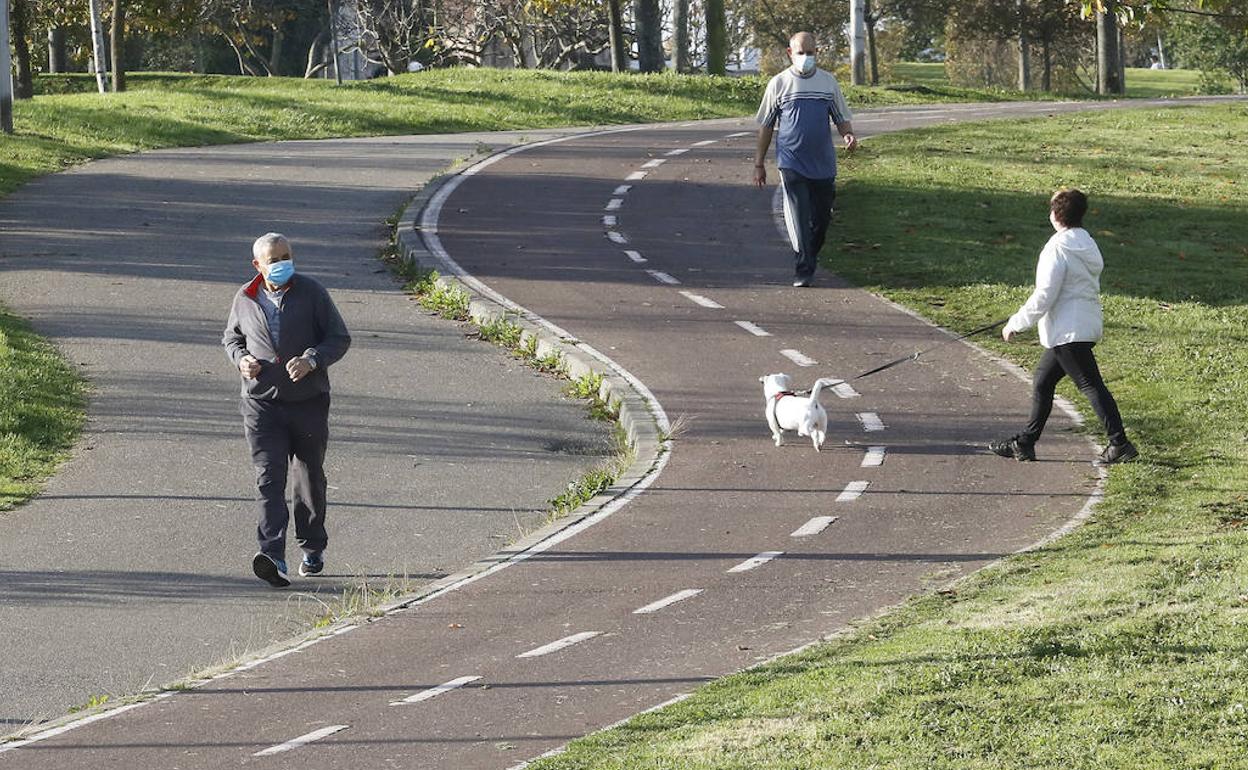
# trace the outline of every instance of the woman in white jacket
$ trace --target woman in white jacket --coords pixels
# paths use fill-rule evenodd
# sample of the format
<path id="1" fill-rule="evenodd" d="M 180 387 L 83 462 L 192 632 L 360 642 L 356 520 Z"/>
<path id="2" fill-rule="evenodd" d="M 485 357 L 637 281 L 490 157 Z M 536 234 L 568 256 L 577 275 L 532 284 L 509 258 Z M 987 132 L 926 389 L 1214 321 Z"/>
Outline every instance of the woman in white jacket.
<path id="1" fill-rule="evenodd" d="M 1044 353 L 1034 373 L 1032 407 L 1029 423 L 1020 434 L 988 445 L 998 455 L 1022 461 L 1035 461 L 1034 445 L 1040 437 L 1052 408 L 1055 389 L 1062 376 L 1069 376 L 1089 401 L 1108 435 L 1109 443 L 1097 460 L 1103 465 L 1124 462 L 1138 458 L 1138 451 L 1127 438 L 1115 399 L 1104 384 L 1092 350 L 1102 335 L 1102 311 L 1099 296 L 1099 279 L 1104 263 L 1099 248 L 1082 224 L 1088 205 L 1086 196 L 1077 189 L 1057 191 L 1050 200 L 1050 221 L 1056 232 L 1041 252 L 1037 266 L 1035 291 L 1003 328 L 1003 337 L 1008 343 L 1015 334 L 1037 325 Z"/>

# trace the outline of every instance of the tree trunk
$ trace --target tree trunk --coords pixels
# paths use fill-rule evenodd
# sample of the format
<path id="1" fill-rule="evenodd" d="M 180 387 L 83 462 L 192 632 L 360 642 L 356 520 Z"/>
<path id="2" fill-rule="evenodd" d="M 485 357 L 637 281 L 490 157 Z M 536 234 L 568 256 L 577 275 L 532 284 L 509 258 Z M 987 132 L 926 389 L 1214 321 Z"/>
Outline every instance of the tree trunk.
<path id="1" fill-rule="evenodd" d="M 48 32 L 48 61 L 50 73 L 63 73 L 67 71 L 67 55 L 65 35 L 63 28 L 59 27 L 49 27 Z"/>
<path id="2" fill-rule="evenodd" d="M 13 119 L 13 107 L 12 80 L 9 74 L 11 69 L 9 37 L 10 33 L 9 14 L 9 6 L 7 0 L 0 0 L 0 131 L 6 134 L 12 134 L 14 130 Z"/>
<path id="3" fill-rule="evenodd" d="M 860 86 L 866 84 L 865 48 L 865 13 L 864 0 L 850 0 L 850 60 L 851 84 Z"/>
<path id="4" fill-rule="evenodd" d="M 1052 91 L 1052 58 L 1050 41 L 1047 37 L 1043 42 L 1042 47 L 1043 68 L 1042 79 L 1042 89 L 1046 92 Z"/>
<path id="5" fill-rule="evenodd" d="M 692 68 L 690 52 L 689 17 L 690 5 L 690 0 L 675 0 L 674 19 L 674 57 L 676 70 L 681 73 L 689 73 Z"/>
<path id="6" fill-rule="evenodd" d="M 1118 29 L 1118 37 L 1117 41 L 1118 53 L 1118 57 L 1117 61 L 1118 67 L 1118 80 L 1121 89 L 1120 93 L 1125 93 L 1126 82 L 1125 80 L 1126 58 L 1126 45 L 1125 32 L 1120 25 Z"/>
<path id="7" fill-rule="evenodd" d="M 864 25 L 866 33 L 867 47 L 870 72 L 870 84 L 874 86 L 879 84 L 878 57 L 875 34 L 875 28 L 876 18 L 872 12 L 870 0 L 864 0 Z"/>
<path id="8" fill-rule="evenodd" d="M 629 68 L 623 29 L 621 0 L 608 0 L 609 39 L 611 55 L 611 66 L 613 72 L 626 72 Z"/>
<path id="9" fill-rule="evenodd" d="M 99 0 L 88 0 L 91 33 L 92 39 L 92 65 L 97 84 L 98 91 L 102 94 L 106 92 L 108 87 L 107 82 L 104 39 L 99 9 Z"/>
<path id="10" fill-rule="evenodd" d="M 112 89 L 114 93 L 125 91 L 126 86 L 125 79 L 124 53 L 125 33 L 125 7 L 124 0 L 113 0 L 113 6 L 111 20 L 111 33 Z"/>
<path id="11" fill-rule="evenodd" d="M 1160 31 L 1158 31 L 1156 36 L 1159 61 L 1159 63 L 1162 69 L 1168 69 L 1167 61 L 1162 36 Z"/>
<path id="12" fill-rule="evenodd" d="M 318 33 L 308 48 L 306 59 L 305 68 L 304 79 L 311 79 L 327 66 L 321 59 L 327 33 L 323 28 Z"/>
<path id="13" fill-rule="evenodd" d="M 280 23 L 273 28 L 272 44 L 270 50 L 270 55 L 268 61 L 268 68 L 271 75 L 279 75 L 281 58 L 283 51 L 285 39 L 285 33 L 282 25 Z"/>
<path id="14" fill-rule="evenodd" d="M 341 46 L 339 37 L 338 12 L 338 8 L 336 0 L 328 0 L 329 8 L 330 40 L 332 48 L 332 61 L 335 79 L 337 85 L 342 85 L 343 80 L 341 70 Z"/>
<path id="15" fill-rule="evenodd" d="M 1112 7 L 1108 7 L 1105 12 L 1097 12 L 1097 81 L 1098 93 L 1105 95 L 1121 94 L 1123 91 L 1119 68 L 1118 35 L 1117 22 Z"/>
<path id="16" fill-rule="evenodd" d="M 1025 92 L 1030 89 L 1030 43 L 1027 31 L 1027 24 L 1025 0 L 1018 0 L 1018 90 Z"/>
<path id="17" fill-rule="evenodd" d="M 704 0 L 706 31 L 706 41 L 707 57 L 706 70 L 708 75 L 726 75 L 727 55 L 727 37 L 726 18 L 724 0 Z"/>
<path id="18" fill-rule="evenodd" d="M 13 75 L 13 94 L 16 99 L 29 99 L 33 97 L 33 71 L 28 37 L 30 17 L 28 4 L 29 0 L 10 0 L 10 27 L 12 34 L 12 46 L 14 55 L 15 71 Z M 10 73 L 6 70 L 0 76 L 8 77 Z"/>
<path id="19" fill-rule="evenodd" d="M 662 47 L 662 14 L 659 0 L 634 0 L 634 8 L 638 53 L 639 71 L 648 73 L 659 72 L 664 68 L 664 57 Z"/>

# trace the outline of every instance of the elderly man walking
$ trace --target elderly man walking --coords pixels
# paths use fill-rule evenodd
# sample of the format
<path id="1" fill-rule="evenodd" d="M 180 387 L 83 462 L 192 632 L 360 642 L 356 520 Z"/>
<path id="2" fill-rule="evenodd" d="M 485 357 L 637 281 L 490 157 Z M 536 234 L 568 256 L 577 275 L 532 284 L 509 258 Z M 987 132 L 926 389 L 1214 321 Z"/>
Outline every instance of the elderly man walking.
<path id="1" fill-rule="evenodd" d="M 792 65 L 769 81 L 756 117 L 760 126 L 754 170 L 755 183 L 761 188 L 767 184 L 765 161 L 773 136 L 777 132 L 777 159 L 784 199 L 784 216 L 795 257 L 794 287 L 808 287 L 811 283 L 830 222 L 835 195 L 836 155 L 829 120 L 833 123 L 850 151 L 858 145 L 851 122 L 852 116 L 834 75 L 816 66 L 817 47 L 814 35 L 800 31 L 792 37 L 787 51 Z"/>
<path id="2" fill-rule="evenodd" d="M 242 376 L 241 412 L 255 470 L 259 513 L 259 552 L 253 557 L 253 573 L 274 587 L 289 586 L 285 555 L 287 524 L 293 513 L 297 543 L 304 553 L 299 572 L 304 577 L 322 572 L 328 538 L 325 526 L 327 481 L 322 467 L 327 446 L 330 391 L 327 369 L 347 352 L 351 339 L 342 318 L 324 286 L 309 276 L 295 273 L 290 242 L 280 233 L 267 233 L 254 242 L 252 264 L 258 274 L 235 294 L 222 340 L 227 354 Z M 286 495 L 288 477 L 292 486 L 293 508 L 288 509 Z"/>

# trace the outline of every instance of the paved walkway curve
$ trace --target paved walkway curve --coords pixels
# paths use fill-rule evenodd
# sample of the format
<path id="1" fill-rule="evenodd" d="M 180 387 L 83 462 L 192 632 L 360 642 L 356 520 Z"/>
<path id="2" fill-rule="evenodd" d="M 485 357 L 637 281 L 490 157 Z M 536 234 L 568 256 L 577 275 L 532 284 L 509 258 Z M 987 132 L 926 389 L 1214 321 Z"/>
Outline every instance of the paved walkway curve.
<path id="1" fill-rule="evenodd" d="M 375 586 L 405 575 L 413 587 L 485 556 L 541 522 L 547 499 L 609 451 L 603 425 L 586 420 L 583 406 L 560 396 L 558 381 L 533 375 L 502 352 L 465 338 L 459 327 L 427 316 L 407 298 L 375 257 L 387 238 L 383 221 L 428 180 L 484 144 L 506 147 L 522 134 L 491 134 L 274 143 L 152 152 L 103 161 L 34 181 L 0 202 L 0 300 L 49 336 L 90 379 L 93 389 L 85 434 L 72 459 L 33 502 L 0 518 L 0 734 L 106 694 L 115 698 L 231 659 L 299 632 L 350 584 L 364 576 Z M 297 266 L 329 285 L 354 336 L 353 349 L 334 370 L 329 468 L 331 539 L 327 577 L 271 592 L 250 574 L 249 559 L 255 548 L 250 469 L 237 408 L 237 381 L 219 345 L 232 293 L 250 274 L 250 241 L 267 230 L 285 231 L 294 241 Z"/>
<path id="2" fill-rule="evenodd" d="M 619 514 L 486 580 L 327 641 L 180 695 L 0 755 L 0 767 L 64 768 L 110 761 L 129 766 L 222 767 L 263 762 L 265 766 L 504 768 L 724 674 L 843 627 L 846 622 L 1037 540 L 1080 511 L 1094 482 L 1086 440 L 1054 428 L 1042 462 L 1020 471 L 975 447 L 1025 413 L 1027 385 L 968 348 L 952 345 L 925 365 L 891 370 L 830 402 L 832 440 L 823 454 L 795 441 L 778 450 L 768 441 L 756 377 L 785 369 L 801 376 L 847 374 L 940 339 L 938 331 L 861 292 L 832 283 L 804 293 L 787 288 L 789 266 L 775 240 L 769 196 L 741 184 L 752 149 L 751 127 L 740 121 L 689 124 L 590 137 L 519 153 L 458 188 L 438 229 L 449 253 L 488 284 L 603 350 L 645 381 L 671 414 L 689 418 L 666 471 L 648 492 Z M 919 123 L 952 119 L 959 110 L 930 108 L 907 111 Z M 875 127 L 864 113 L 863 134 L 904 125 L 900 117 Z M 1026 104 L 1000 112 L 1067 109 Z"/>

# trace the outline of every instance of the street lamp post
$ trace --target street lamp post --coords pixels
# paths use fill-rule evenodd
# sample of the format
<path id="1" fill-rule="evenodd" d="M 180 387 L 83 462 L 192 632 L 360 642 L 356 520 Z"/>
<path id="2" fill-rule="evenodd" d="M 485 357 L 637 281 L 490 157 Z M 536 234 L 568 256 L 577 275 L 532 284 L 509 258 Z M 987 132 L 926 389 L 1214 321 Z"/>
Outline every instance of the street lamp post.
<path id="1" fill-rule="evenodd" d="M 13 134 L 13 92 L 12 69 L 10 50 L 10 32 L 8 0 L 0 0 L 0 130 L 7 134 Z"/>

